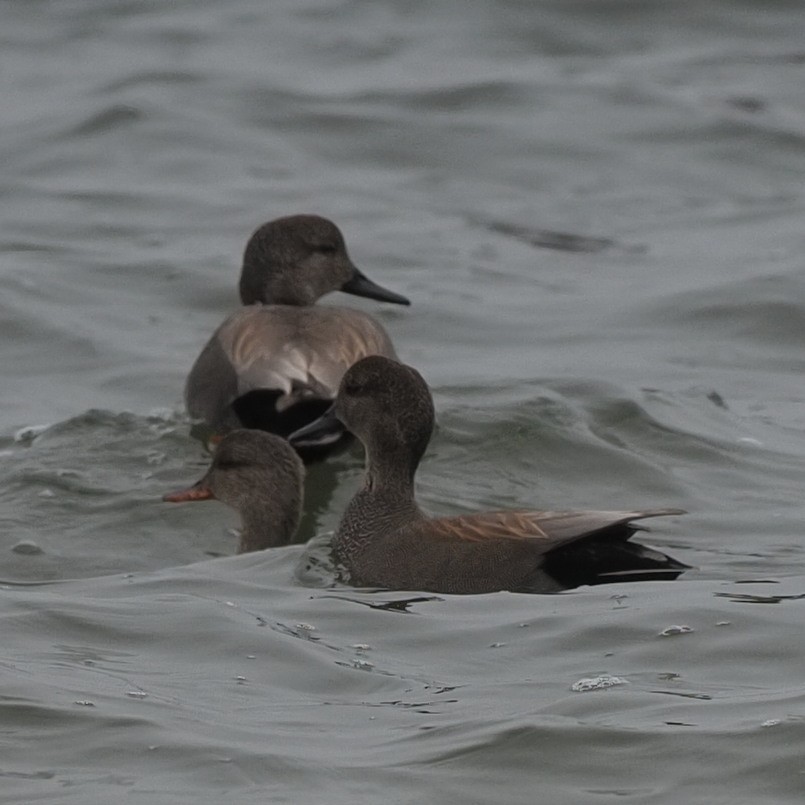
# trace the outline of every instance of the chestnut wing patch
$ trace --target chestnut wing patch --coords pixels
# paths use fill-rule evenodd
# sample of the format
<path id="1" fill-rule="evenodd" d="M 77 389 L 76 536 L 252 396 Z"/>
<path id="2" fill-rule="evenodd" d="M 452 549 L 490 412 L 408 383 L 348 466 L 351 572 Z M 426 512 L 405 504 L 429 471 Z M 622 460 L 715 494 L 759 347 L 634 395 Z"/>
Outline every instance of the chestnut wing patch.
<path id="1" fill-rule="evenodd" d="M 679 509 L 657 509 L 653 510 L 619 511 L 547 511 L 533 510 L 490 512 L 433 519 L 428 522 L 428 532 L 433 538 L 474 542 L 504 539 L 522 541 L 532 541 L 543 544 L 544 551 L 597 534 L 611 531 L 612 538 L 625 540 L 639 527 L 631 522 L 643 518 L 685 513 Z"/>

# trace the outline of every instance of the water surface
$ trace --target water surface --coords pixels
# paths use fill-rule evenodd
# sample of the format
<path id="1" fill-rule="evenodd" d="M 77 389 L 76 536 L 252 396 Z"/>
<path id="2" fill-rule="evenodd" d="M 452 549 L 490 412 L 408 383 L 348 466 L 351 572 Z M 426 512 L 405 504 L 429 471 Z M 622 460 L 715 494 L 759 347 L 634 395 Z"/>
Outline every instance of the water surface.
<path id="1" fill-rule="evenodd" d="M 805 574 L 803 523 L 805 272 L 802 256 L 805 173 L 805 10 L 792 2 L 505 2 L 310 0 L 263 3 L 38 1 L 6 2 L 0 44 L 4 115 L 0 219 L 0 434 L 3 674 L 0 802 L 104 803 L 123 793 L 146 802 L 490 802 L 800 802 L 802 797 L 805 700 L 801 627 Z M 433 514 L 525 505 L 552 508 L 683 507 L 690 515 L 654 521 L 648 541 L 694 567 L 678 583 L 605 586 L 551 597 L 500 594 L 468 598 L 323 589 L 306 573 L 303 545 L 234 558 L 236 517 L 220 504 L 165 507 L 161 494 L 200 475 L 208 459 L 181 410 L 183 377 L 212 329 L 235 307 L 240 254 L 251 230 L 268 219 L 295 212 L 323 213 L 340 224 L 355 262 L 372 278 L 412 299 L 409 310 L 332 296 L 377 315 L 434 389 L 439 427 L 418 476 L 420 501 Z M 333 528 L 361 477 L 357 450 L 310 470 L 302 541 Z"/>

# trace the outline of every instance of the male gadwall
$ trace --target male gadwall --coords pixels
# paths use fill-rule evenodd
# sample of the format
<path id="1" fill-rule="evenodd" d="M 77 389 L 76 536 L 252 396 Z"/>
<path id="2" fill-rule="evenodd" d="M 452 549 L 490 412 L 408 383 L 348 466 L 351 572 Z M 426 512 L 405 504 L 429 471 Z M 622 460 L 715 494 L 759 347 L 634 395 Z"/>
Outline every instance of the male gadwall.
<path id="1" fill-rule="evenodd" d="M 631 521 L 644 518 L 685 513 L 678 509 L 619 511 L 498 511 L 432 519 L 423 514 L 414 500 L 414 475 L 432 434 L 435 416 L 431 394 L 419 372 L 386 357 L 374 356 L 361 359 L 344 374 L 334 407 L 319 420 L 291 435 L 291 443 L 314 443 L 319 432 L 328 433 L 327 418 L 336 417 L 363 442 L 366 453 L 365 482 L 347 507 L 333 541 L 333 555 L 355 586 L 454 593 L 483 593 L 501 590 L 551 592 L 583 585 L 617 581 L 675 579 L 687 566 L 657 551 L 627 540 L 641 527 Z"/>
<path id="2" fill-rule="evenodd" d="M 164 501 L 173 503 L 217 499 L 237 510 L 241 514 L 242 528 L 238 553 L 253 551 L 289 543 L 295 534 L 301 519 L 304 475 L 305 471 L 301 459 L 287 441 L 275 435 L 261 431 L 240 429 L 228 433 L 217 446 L 211 466 L 202 478 L 190 488 L 163 496 Z"/>
<path id="3" fill-rule="evenodd" d="M 295 215 L 268 222 L 254 232 L 245 249 L 239 287 L 241 300 L 244 306 L 224 321 L 210 338 L 191 370 L 185 386 L 185 401 L 189 415 L 221 433 L 236 427 L 258 428 L 284 436 L 317 418 L 333 402 L 342 374 L 358 359 L 373 354 L 397 357 L 390 339 L 383 327 L 369 314 L 353 309 L 313 304 L 326 293 L 337 291 L 408 306 L 409 300 L 372 282 L 351 263 L 341 231 L 331 221 L 314 215 Z M 299 449 L 304 459 L 311 459 L 336 448 L 349 438 L 338 424 L 327 441 L 321 439 L 316 450 Z"/>

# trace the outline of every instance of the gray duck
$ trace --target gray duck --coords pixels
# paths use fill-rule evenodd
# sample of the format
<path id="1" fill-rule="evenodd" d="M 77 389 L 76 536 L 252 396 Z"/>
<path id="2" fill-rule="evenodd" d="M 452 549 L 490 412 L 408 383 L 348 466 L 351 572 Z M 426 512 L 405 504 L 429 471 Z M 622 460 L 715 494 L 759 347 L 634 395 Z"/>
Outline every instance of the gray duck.
<path id="1" fill-rule="evenodd" d="M 254 231 L 245 248 L 239 286 L 242 307 L 226 319 L 215 331 L 193 365 L 186 382 L 184 395 L 188 413 L 218 434 L 240 427 L 263 429 L 284 436 L 314 420 L 331 405 L 345 370 L 361 357 L 376 354 L 397 358 L 391 339 L 377 320 L 362 311 L 343 307 L 314 305 L 318 299 L 333 290 L 401 305 L 410 305 L 409 300 L 372 282 L 350 260 L 342 234 L 334 223 L 316 215 L 296 215 L 272 220 Z M 319 458 L 345 445 L 350 439 L 342 425 L 334 423 L 328 439 L 320 439 L 315 449 L 298 448 L 305 461 Z"/>
<path id="2" fill-rule="evenodd" d="M 673 508 L 620 511 L 560 511 L 522 510 L 483 512 L 457 516 L 430 518 L 418 507 L 414 494 L 414 475 L 430 440 L 434 424 L 434 406 L 428 386 L 417 371 L 385 356 L 369 356 L 355 363 L 343 376 L 334 406 L 318 420 L 289 437 L 295 445 L 315 445 L 316 439 L 329 433 L 336 418 L 362 442 L 366 453 L 364 484 L 348 505 L 333 540 L 333 555 L 353 586 L 466 594 L 506 590 L 544 593 L 606 582 L 674 579 L 689 567 L 661 552 L 628 540 L 640 527 L 634 520 L 685 513 Z"/>
<path id="3" fill-rule="evenodd" d="M 217 499 L 238 511 L 241 517 L 242 527 L 238 549 L 240 553 L 288 544 L 296 533 L 301 518 L 305 469 L 299 456 L 286 440 L 273 434 L 255 430 L 238 429 L 230 432 L 217 444 L 211 465 L 203 477 L 189 488 L 163 495 L 163 501 L 175 503 Z"/>

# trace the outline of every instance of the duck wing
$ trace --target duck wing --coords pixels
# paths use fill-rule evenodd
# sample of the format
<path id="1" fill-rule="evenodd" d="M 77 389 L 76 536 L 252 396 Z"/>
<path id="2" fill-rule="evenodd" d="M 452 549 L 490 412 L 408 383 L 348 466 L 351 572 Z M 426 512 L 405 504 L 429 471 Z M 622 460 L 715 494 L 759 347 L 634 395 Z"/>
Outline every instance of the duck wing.
<path id="1" fill-rule="evenodd" d="M 494 540 L 525 541 L 531 543 L 538 554 L 544 554 L 570 544 L 593 538 L 608 541 L 627 541 L 636 530 L 643 528 L 632 521 L 661 516 L 685 514 L 681 509 L 666 508 L 628 511 L 552 511 L 532 510 L 489 512 L 433 519 L 427 522 L 428 533 L 435 539 L 454 540 L 477 543 Z"/>
<path id="2" fill-rule="evenodd" d="M 280 305 L 255 305 L 241 309 L 228 318 L 213 335 L 194 364 L 185 386 L 185 400 L 190 415 L 214 426 L 238 424 L 231 406 L 238 399 L 256 391 L 273 391 L 274 407 L 281 412 L 301 402 L 334 399 L 343 374 L 354 362 L 367 355 L 379 353 L 395 359 L 396 355 L 387 333 L 377 321 L 360 311 L 326 306 L 303 308 Z"/>
<path id="3" fill-rule="evenodd" d="M 470 554 L 470 545 L 484 553 L 489 564 L 499 562 L 499 571 L 484 570 L 482 565 L 475 570 L 481 581 L 477 588 L 470 586 L 455 591 L 502 588 L 530 592 L 553 592 L 574 587 L 624 581 L 673 580 L 689 567 L 659 551 L 628 539 L 642 527 L 633 521 L 660 516 L 684 514 L 684 510 L 667 508 L 629 511 L 506 511 L 426 520 L 427 537 L 442 544 L 460 554 Z"/>

